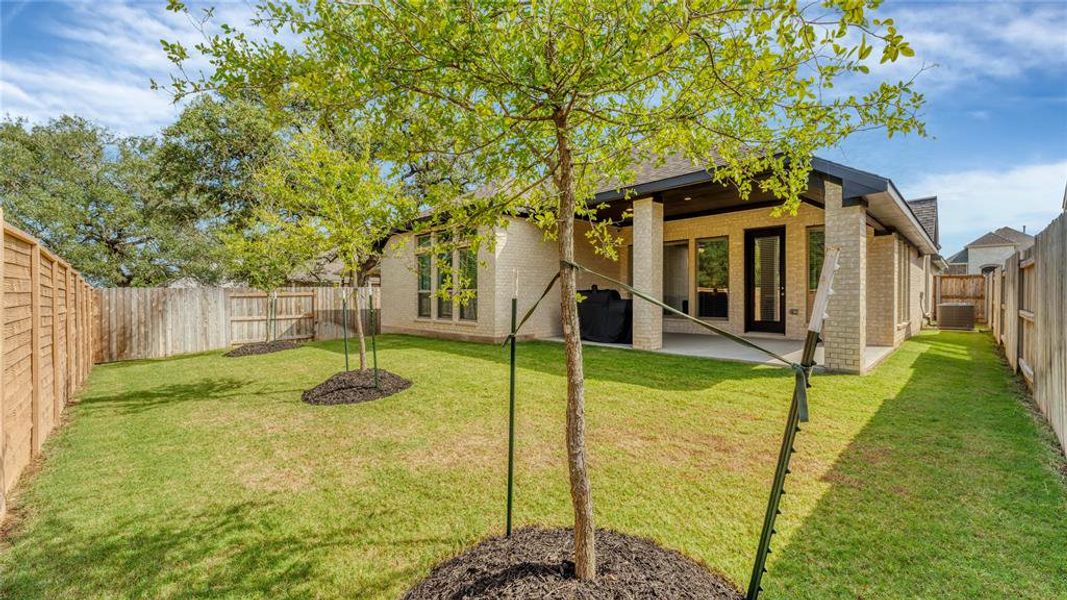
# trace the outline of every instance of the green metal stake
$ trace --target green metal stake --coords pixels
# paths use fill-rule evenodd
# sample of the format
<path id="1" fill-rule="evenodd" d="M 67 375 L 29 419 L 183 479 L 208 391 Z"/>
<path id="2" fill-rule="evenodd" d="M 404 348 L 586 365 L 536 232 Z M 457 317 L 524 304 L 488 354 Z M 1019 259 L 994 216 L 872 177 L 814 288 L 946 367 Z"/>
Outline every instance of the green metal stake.
<path id="1" fill-rule="evenodd" d="M 516 367 L 517 317 L 517 298 L 513 297 L 511 301 L 510 379 L 509 392 L 508 464 L 507 483 L 506 536 L 511 537 L 512 529 L 513 484 L 514 468 L 515 424 Z"/>
<path id="2" fill-rule="evenodd" d="M 745 600 L 757 600 L 762 589 L 761 581 L 766 569 L 767 556 L 771 553 L 770 542 L 776 531 L 774 527 L 777 516 L 781 514 L 780 505 L 781 497 L 785 494 L 784 483 L 786 476 L 790 473 L 789 464 L 792 455 L 795 451 L 794 445 L 796 434 L 800 431 L 799 423 L 808 421 L 806 393 L 808 375 L 815 363 L 814 356 L 827 311 L 834 275 L 838 267 L 840 249 L 836 247 L 827 247 L 821 274 L 812 310 L 812 314 L 800 363 L 803 373 L 798 371 L 796 384 L 791 402 L 761 534 Z"/>
<path id="3" fill-rule="evenodd" d="M 345 358 L 345 371 L 350 372 L 349 359 L 348 328 L 347 292 L 342 292 L 342 293 L 343 332 L 344 348 Z"/>
<path id="4" fill-rule="evenodd" d="M 780 507 L 781 496 L 785 494 L 784 485 L 786 475 L 790 473 L 789 466 L 790 458 L 795 451 L 794 446 L 795 436 L 800 430 L 800 404 L 797 391 L 795 389 L 788 415 L 777 464 L 760 539 L 747 593 L 746 600 L 757 600 L 759 594 L 762 589 L 760 585 L 763 574 L 767 571 L 766 567 L 767 555 L 771 552 L 770 545 L 771 538 L 776 531 L 774 527 L 777 515 L 781 514 Z M 809 330 L 803 353 L 801 364 L 806 370 L 814 365 L 814 353 L 819 337 L 818 333 Z"/>
<path id="5" fill-rule="evenodd" d="M 376 389 L 380 389 L 379 379 L 378 364 L 376 348 L 376 340 L 377 318 L 376 310 L 373 306 L 373 294 L 371 294 L 371 306 L 370 310 L 371 324 L 372 350 L 374 375 L 374 384 Z"/>

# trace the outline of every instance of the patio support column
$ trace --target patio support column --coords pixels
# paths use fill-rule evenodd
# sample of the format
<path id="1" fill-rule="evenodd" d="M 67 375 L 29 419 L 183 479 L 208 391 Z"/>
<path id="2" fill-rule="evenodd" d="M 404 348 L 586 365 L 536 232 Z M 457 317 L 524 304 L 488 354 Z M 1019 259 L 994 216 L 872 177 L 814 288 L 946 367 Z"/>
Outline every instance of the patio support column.
<path id="1" fill-rule="evenodd" d="M 833 370 L 860 373 L 864 371 L 863 353 L 866 345 L 866 294 L 867 256 L 866 201 L 861 198 L 844 198 L 842 185 L 839 181 L 827 179 L 824 181 L 825 231 L 826 245 L 840 247 L 839 266 L 833 285 L 834 293 L 831 297 L 828 310 L 829 318 L 825 324 L 823 334 L 826 366 Z"/>
<path id="2" fill-rule="evenodd" d="M 657 299 L 662 300 L 663 284 L 663 203 L 657 199 L 648 198 L 633 201 L 633 287 Z M 662 347 L 663 315 L 662 308 L 636 297 L 633 303 L 633 345 L 634 349 L 655 350 Z"/>

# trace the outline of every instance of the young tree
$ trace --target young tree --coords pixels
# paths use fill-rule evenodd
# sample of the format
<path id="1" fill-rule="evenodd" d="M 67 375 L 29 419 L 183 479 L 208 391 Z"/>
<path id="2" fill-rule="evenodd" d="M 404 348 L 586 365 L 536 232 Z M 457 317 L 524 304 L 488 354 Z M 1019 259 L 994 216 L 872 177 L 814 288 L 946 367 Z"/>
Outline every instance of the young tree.
<path id="1" fill-rule="evenodd" d="M 21 120 L 5 120 L 0 125 L 0 191 L 7 219 L 41 240 L 45 245 L 68 260 L 96 285 L 125 287 L 162 285 L 183 277 L 211 279 L 212 260 L 216 258 L 217 243 L 198 226 L 199 220 L 195 210 L 181 199 L 167 195 L 158 182 L 156 164 L 157 143 L 152 138 L 122 137 L 78 117 L 65 116 L 33 127 Z"/>
<path id="2" fill-rule="evenodd" d="M 267 217 L 272 225 L 287 231 L 290 237 L 306 239 L 321 253 L 335 253 L 342 266 L 341 276 L 357 288 L 365 285 L 367 273 L 379 262 L 386 238 L 396 229 L 408 223 L 415 215 L 417 204 L 406 197 L 399 185 L 384 178 L 381 165 L 371 160 L 368 144 L 358 142 L 345 144 L 335 139 L 332 144 L 322 132 L 312 131 L 295 137 L 287 149 L 276 156 L 259 171 L 256 177 L 268 208 Z M 367 367 L 365 338 L 360 313 L 359 293 L 355 294 L 356 328 L 359 345 L 359 362 L 361 371 Z"/>
<path id="3" fill-rule="evenodd" d="M 231 228 L 221 235 L 226 252 L 225 271 L 233 281 L 244 283 L 265 293 L 267 297 L 266 341 L 272 341 L 276 333 L 276 303 L 277 291 L 287 283 L 294 272 L 307 266 L 315 255 L 317 248 L 314 244 L 314 238 L 305 239 L 290 229 L 278 226 L 274 221 L 274 215 L 260 207 L 254 215 L 260 217 L 241 228 Z"/>
<path id="4" fill-rule="evenodd" d="M 792 0 L 699 0 L 656 2 L 636 0 L 583 0 L 428 2 L 381 0 L 331 3 L 307 0 L 292 4 L 273 2 L 261 5 L 261 22 L 292 30 L 305 41 L 298 50 L 225 32 L 201 46 L 219 68 L 206 79 L 173 81 L 176 96 L 208 89 L 228 89 L 233 94 L 254 85 L 257 93 L 282 100 L 298 93 L 320 105 L 357 114 L 386 132 L 397 162 L 436 156 L 429 164 L 460 162 L 479 191 L 461 201 L 431 202 L 446 218 L 491 223 L 521 208 L 558 240 L 561 259 L 573 261 L 575 216 L 596 221 L 593 193 L 608 180 L 621 187 L 634 178 L 634 164 L 675 153 L 710 167 L 716 180 L 733 183 L 745 197 L 756 187 L 782 198 L 781 212 L 795 211 L 808 180 L 811 154 L 859 130 L 881 128 L 892 134 L 924 131 L 916 113 L 923 101 L 910 82 L 865 84 L 874 49 L 883 63 L 914 54 L 891 20 L 871 19 L 879 0 L 827 0 L 802 6 Z M 561 302 L 567 371 L 566 443 L 575 523 L 575 565 L 578 578 L 596 577 L 593 510 L 584 439 L 584 380 L 574 270 L 561 265 Z M 602 253 L 614 257 L 616 244 L 602 221 L 590 234 Z M 187 51 L 172 46 L 171 57 L 180 63 Z"/>

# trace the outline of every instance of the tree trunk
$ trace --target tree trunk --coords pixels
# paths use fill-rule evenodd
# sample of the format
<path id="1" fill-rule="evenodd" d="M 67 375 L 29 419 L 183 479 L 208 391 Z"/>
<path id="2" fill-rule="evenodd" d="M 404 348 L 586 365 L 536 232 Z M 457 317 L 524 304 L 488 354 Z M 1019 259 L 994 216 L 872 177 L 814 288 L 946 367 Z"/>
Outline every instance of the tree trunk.
<path id="1" fill-rule="evenodd" d="M 360 279 L 353 274 L 352 278 L 354 291 L 353 298 L 355 317 L 356 330 L 359 348 L 359 365 L 360 371 L 365 371 L 367 367 L 366 345 L 363 324 L 359 289 Z"/>
<path id="2" fill-rule="evenodd" d="M 577 305 L 576 273 L 574 268 L 561 265 L 561 309 L 567 377 L 566 439 L 570 480 L 570 488 L 575 519 L 575 563 L 576 575 L 579 579 L 592 580 L 596 578 L 596 566 L 593 503 L 586 461 L 584 405 L 584 374 Z M 566 117 L 557 116 L 556 127 L 559 155 L 558 173 L 556 181 L 560 199 L 560 211 L 558 216 L 559 252 L 563 260 L 574 261 L 575 194 L 572 169 L 573 164 L 566 127 Z"/>

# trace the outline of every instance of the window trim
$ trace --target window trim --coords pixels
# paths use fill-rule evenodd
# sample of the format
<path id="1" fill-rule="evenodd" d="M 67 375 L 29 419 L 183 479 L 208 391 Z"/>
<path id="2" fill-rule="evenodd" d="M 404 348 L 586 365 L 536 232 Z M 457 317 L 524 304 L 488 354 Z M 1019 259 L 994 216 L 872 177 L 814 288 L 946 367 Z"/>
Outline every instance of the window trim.
<path id="1" fill-rule="evenodd" d="M 685 286 L 684 305 L 690 305 L 689 299 L 692 282 L 690 278 L 692 275 L 690 249 L 690 239 L 687 238 L 663 241 L 662 257 L 666 259 L 666 250 L 670 247 L 677 247 L 685 249 L 686 263 L 684 271 L 685 281 Z M 664 309 L 663 314 L 664 318 L 674 318 L 681 319 L 677 315 Z M 665 263 L 661 268 L 663 271 L 663 277 L 664 289 L 666 286 L 666 280 Z M 692 315 L 692 307 L 689 306 L 690 310 L 683 312 L 681 308 L 673 307 L 678 310 L 690 315 Z M 662 301 L 666 304 L 666 299 L 663 297 Z"/>

